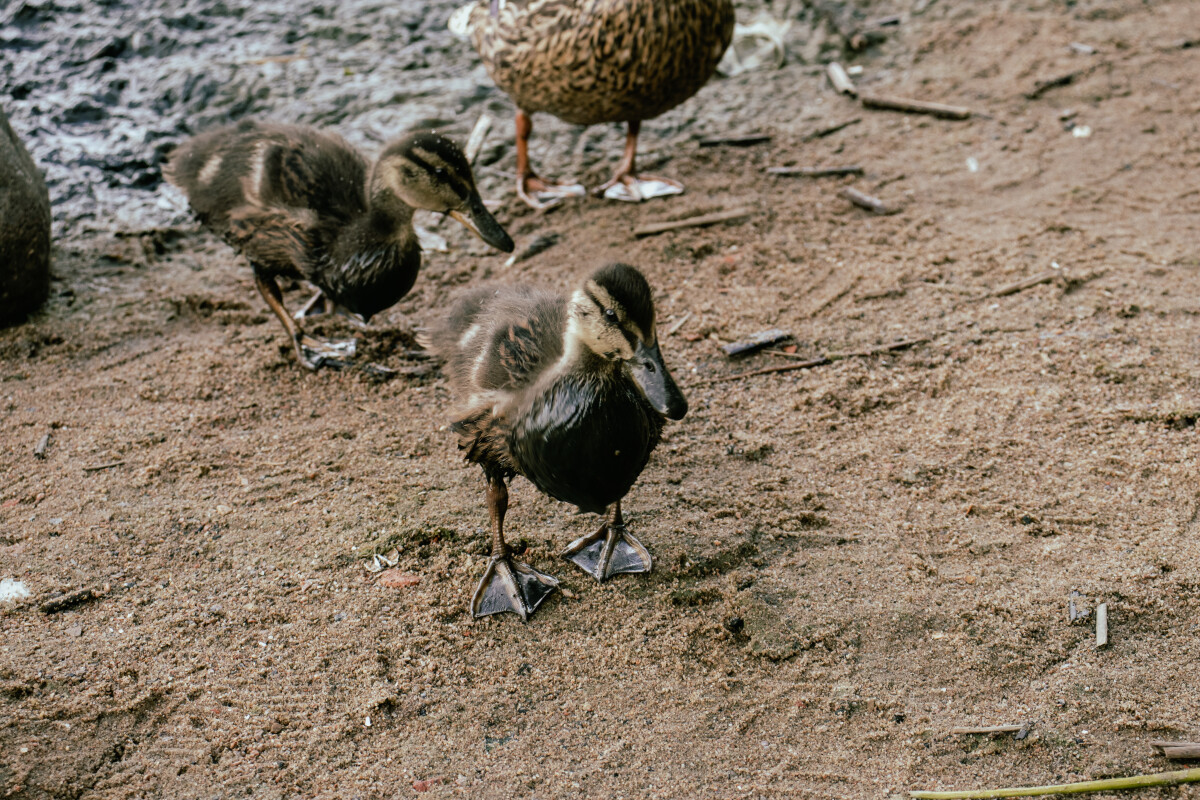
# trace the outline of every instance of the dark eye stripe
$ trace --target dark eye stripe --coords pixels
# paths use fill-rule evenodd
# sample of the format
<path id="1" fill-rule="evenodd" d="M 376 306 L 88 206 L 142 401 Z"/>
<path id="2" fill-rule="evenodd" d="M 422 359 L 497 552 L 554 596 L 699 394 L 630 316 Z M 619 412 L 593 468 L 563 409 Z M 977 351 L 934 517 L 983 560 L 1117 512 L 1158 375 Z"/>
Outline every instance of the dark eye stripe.
<path id="1" fill-rule="evenodd" d="M 439 177 L 440 181 L 449 186 L 460 199 L 465 200 L 470 196 L 469 190 L 457 175 L 447 166 L 442 166 L 442 173 Z M 437 175 L 437 168 L 414 153 L 410 152 L 405 155 L 410 161 L 432 175 Z"/>

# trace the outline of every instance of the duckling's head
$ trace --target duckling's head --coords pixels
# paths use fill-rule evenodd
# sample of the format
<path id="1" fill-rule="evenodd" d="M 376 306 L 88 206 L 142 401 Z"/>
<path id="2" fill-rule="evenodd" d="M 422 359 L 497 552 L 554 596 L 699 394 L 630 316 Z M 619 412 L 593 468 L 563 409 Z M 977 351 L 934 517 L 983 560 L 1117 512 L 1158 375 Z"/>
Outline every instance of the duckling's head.
<path id="1" fill-rule="evenodd" d="M 639 270 L 626 264 L 614 263 L 597 270 L 572 296 L 569 311 L 568 336 L 606 360 L 623 362 L 646 398 L 656 410 L 671 419 L 681 419 L 687 412 L 687 402 L 665 366 L 656 336 L 655 313 L 650 286 Z"/>
<path id="2" fill-rule="evenodd" d="M 510 252 L 515 248 L 511 238 L 486 208 L 477 190 L 468 160 L 460 148 L 450 139 L 431 131 L 422 131 L 409 134 L 390 143 L 379 158 L 372 176 L 372 191 L 387 190 L 410 207 L 446 213 L 461 223 L 488 244 L 504 252 Z"/>

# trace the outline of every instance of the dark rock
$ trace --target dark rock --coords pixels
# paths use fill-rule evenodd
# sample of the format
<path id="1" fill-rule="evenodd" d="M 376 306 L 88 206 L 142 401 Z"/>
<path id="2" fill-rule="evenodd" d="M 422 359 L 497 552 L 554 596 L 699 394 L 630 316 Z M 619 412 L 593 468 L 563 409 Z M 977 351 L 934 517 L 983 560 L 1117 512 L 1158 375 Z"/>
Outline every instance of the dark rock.
<path id="1" fill-rule="evenodd" d="M 51 223 L 49 196 L 44 179 L 29 154 L 9 124 L 6 114 L 0 109 L 0 326 L 13 325 L 21 322 L 45 301 L 49 288 L 50 227 Z"/>

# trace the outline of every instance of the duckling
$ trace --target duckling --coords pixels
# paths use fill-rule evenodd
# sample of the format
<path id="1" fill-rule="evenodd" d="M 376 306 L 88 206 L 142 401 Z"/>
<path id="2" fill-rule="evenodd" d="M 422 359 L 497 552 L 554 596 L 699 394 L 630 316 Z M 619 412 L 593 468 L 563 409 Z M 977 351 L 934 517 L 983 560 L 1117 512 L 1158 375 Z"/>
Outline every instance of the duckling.
<path id="1" fill-rule="evenodd" d="M 451 27 L 469 36 L 494 82 L 516 102 L 517 195 L 534 208 L 549 207 L 565 197 L 584 194 L 583 186 L 551 184 L 536 175 L 528 163 L 527 142 L 532 130 L 531 113 L 545 111 L 573 124 L 587 125 L 623 121 L 628 127 L 624 154 L 614 175 L 596 191 L 610 198 L 634 202 L 684 191 L 679 181 L 637 174 L 635 159 L 641 121 L 661 115 L 696 94 L 711 77 L 733 37 L 735 18 L 733 0 L 476 0 L 455 15 Z"/>
<path id="2" fill-rule="evenodd" d="M 568 297 L 526 288 L 479 288 L 461 297 L 441 326 L 428 334 L 430 347 L 445 358 L 452 385 L 465 402 L 452 427 L 467 460 L 480 465 L 485 475 L 492 530 L 491 560 L 473 596 L 470 609 L 476 617 L 512 610 L 526 620 L 559 584 L 555 578 L 513 559 L 502 532 L 508 497 L 507 478 L 521 474 L 544 493 L 591 513 L 605 514 L 603 526 L 569 545 L 562 554 L 601 582 L 614 574 L 650 571 L 653 562 L 649 551 L 625 528 L 620 502 L 639 476 L 659 440 L 666 419 L 682 419 L 688 404 L 665 366 L 657 339 L 651 289 L 641 271 L 619 262 L 600 268 Z"/>
<path id="3" fill-rule="evenodd" d="M 434 132 L 414 132 L 388 143 L 373 167 L 341 137 L 306 127 L 246 121 L 195 136 L 175 151 L 165 169 L 166 179 L 183 190 L 201 223 L 246 255 L 253 269 L 258 290 L 291 337 L 299 363 L 313 371 L 327 363 L 336 364 L 350 342 L 324 342 L 306 336 L 284 307 L 276 277 L 302 278 L 315 285 L 330 302 L 366 319 L 396 303 L 412 288 L 421 264 L 421 250 L 412 222 L 414 208 L 448 213 L 488 244 L 504 252 L 513 251 L 513 241 L 484 206 L 465 155 L 451 140 Z"/>

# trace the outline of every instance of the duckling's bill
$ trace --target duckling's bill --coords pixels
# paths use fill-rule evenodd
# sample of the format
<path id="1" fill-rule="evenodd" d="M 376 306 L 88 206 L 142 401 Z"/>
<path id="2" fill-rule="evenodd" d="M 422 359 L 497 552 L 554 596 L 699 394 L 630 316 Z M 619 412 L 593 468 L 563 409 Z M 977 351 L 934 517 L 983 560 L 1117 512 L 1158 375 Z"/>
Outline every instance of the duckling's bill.
<path id="1" fill-rule="evenodd" d="M 652 406 L 660 413 L 672 420 L 683 419 L 688 409 L 687 401 L 671 376 L 665 364 L 657 341 L 651 344 L 639 340 L 635 348 L 634 358 L 628 362 L 632 376 Z"/>
<path id="2" fill-rule="evenodd" d="M 462 224 L 487 244 L 507 254 L 514 250 L 514 244 L 511 238 L 487 209 L 479 195 L 475 193 L 467 200 L 466 211 L 455 209 L 448 212 L 450 216 Z"/>

